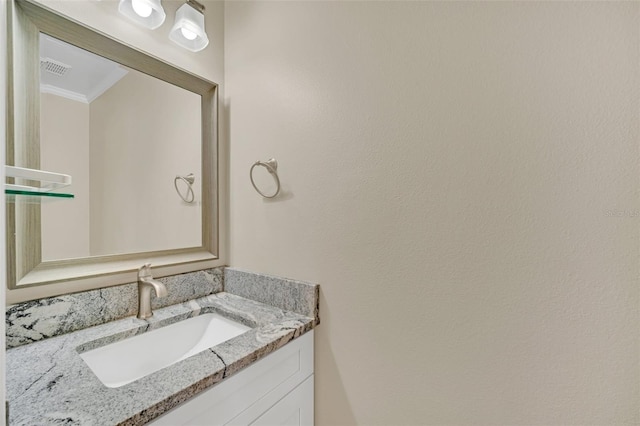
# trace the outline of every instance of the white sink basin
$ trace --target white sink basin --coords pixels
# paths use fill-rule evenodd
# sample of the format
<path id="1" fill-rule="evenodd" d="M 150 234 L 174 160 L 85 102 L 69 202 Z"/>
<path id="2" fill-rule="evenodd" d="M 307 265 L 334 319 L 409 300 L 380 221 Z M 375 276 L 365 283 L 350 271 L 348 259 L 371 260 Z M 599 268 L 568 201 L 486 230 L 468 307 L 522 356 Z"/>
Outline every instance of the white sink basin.
<path id="1" fill-rule="evenodd" d="M 223 317 L 217 314 L 209 313 L 192 318 L 152 331 L 116 342 L 105 346 L 82 353 L 80 356 L 97 376 L 107 387 L 114 388 L 128 384 L 143 377 L 248 331 L 249 327 Z"/>

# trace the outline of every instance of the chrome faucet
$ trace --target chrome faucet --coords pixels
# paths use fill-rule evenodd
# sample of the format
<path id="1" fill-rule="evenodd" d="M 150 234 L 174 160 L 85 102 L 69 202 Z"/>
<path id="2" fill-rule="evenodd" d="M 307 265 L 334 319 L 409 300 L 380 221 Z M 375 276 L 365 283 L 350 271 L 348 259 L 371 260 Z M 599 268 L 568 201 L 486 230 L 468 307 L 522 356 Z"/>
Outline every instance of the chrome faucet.
<path id="1" fill-rule="evenodd" d="M 154 289 L 155 293 L 158 298 L 167 296 L 167 290 L 165 284 L 153 279 L 150 268 L 151 264 L 147 263 L 138 269 L 138 293 L 139 305 L 137 318 L 144 319 L 151 317 L 153 314 L 151 307 L 151 290 Z"/>

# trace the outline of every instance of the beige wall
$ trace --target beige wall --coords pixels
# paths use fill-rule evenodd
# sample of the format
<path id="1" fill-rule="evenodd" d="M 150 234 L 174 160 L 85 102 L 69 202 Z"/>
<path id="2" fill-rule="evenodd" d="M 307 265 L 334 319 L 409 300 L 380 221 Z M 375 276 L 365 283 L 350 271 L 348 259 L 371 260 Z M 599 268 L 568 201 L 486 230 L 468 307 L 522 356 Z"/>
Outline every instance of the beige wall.
<path id="1" fill-rule="evenodd" d="M 225 75 L 231 145 L 230 202 L 231 264 L 246 269 L 319 282 L 322 286 L 321 323 L 316 336 L 316 417 L 318 425 L 362 424 L 499 425 L 606 425 L 639 424 L 640 387 L 638 333 L 640 205 L 638 182 L 640 3 L 592 2 L 228 2 L 225 7 Z M 274 201 L 262 200 L 253 190 L 246 175 L 253 160 L 277 157 L 284 194 Z"/>
<path id="2" fill-rule="evenodd" d="M 89 105 L 54 95 L 41 93 L 41 116 L 40 125 L 41 131 L 40 146 L 42 170 L 72 175 L 72 184 L 64 190 L 74 194 L 75 199 L 43 202 L 41 208 L 42 260 L 47 261 L 90 256 L 89 232 L 90 228 L 89 211 L 90 200 L 89 147 Z"/>
<path id="3" fill-rule="evenodd" d="M 106 255 L 202 246 L 201 163 L 202 140 L 200 96 L 134 70 L 129 70 L 128 75 L 90 104 L 91 179 L 91 255 Z M 196 195 L 193 203 L 187 204 L 179 197 L 174 186 L 175 175 L 195 174 L 193 190 Z M 186 183 L 179 182 L 178 188 L 187 196 Z"/>

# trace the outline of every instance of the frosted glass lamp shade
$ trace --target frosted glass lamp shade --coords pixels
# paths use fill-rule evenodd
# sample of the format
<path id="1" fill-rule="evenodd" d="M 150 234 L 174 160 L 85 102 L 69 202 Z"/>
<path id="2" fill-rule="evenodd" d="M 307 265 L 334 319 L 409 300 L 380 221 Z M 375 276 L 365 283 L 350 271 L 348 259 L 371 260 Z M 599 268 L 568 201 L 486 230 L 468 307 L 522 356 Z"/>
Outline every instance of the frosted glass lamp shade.
<path id="1" fill-rule="evenodd" d="M 197 52 L 205 48 L 209 42 L 205 29 L 205 22 L 203 14 L 188 4 L 184 4 L 177 10 L 174 24 L 170 32 L 169 37 L 173 42 L 193 52 Z"/>
<path id="2" fill-rule="evenodd" d="M 164 10 L 161 4 L 161 0 L 119 0 L 118 11 L 125 16 L 136 23 L 149 29 L 155 29 L 162 25 L 166 17 Z"/>

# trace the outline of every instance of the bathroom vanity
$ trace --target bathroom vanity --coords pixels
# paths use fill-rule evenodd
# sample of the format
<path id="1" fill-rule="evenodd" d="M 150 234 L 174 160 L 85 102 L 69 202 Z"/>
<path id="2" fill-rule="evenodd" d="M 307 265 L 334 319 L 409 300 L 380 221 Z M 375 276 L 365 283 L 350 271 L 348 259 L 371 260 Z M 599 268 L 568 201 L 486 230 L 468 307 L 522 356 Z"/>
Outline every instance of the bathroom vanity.
<path id="1" fill-rule="evenodd" d="M 28 302 L 11 306 L 7 310 L 8 344 L 13 347 L 7 351 L 7 391 L 11 425 L 68 424 L 95 425 L 217 425 L 230 424 L 313 425 L 313 329 L 319 322 L 317 306 L 319 290 L 317 285 L 254 274 L 227 268 L 160 279 L 166 283 L 170 300 L 153 299 L 154 315 L 143 321 L 132 315 L 85 328 L 97 313 L 104 319 L 126 312 L 135 313 L 137 300 L 126 300 L 135 284 L 88 292 Z M 207 341 L 206 333 L 212 332 L 221 336 L 224 341 Z M 107 350 L 106 356 L 91 360 L 89 355 Z M 188 294 L 208 293 L 203 296 L 187 300 Z M 61 331 L 75 326 L 80 328 L 67 333 Z M 222 336 L 229 331 L 234 337 Z"/>

